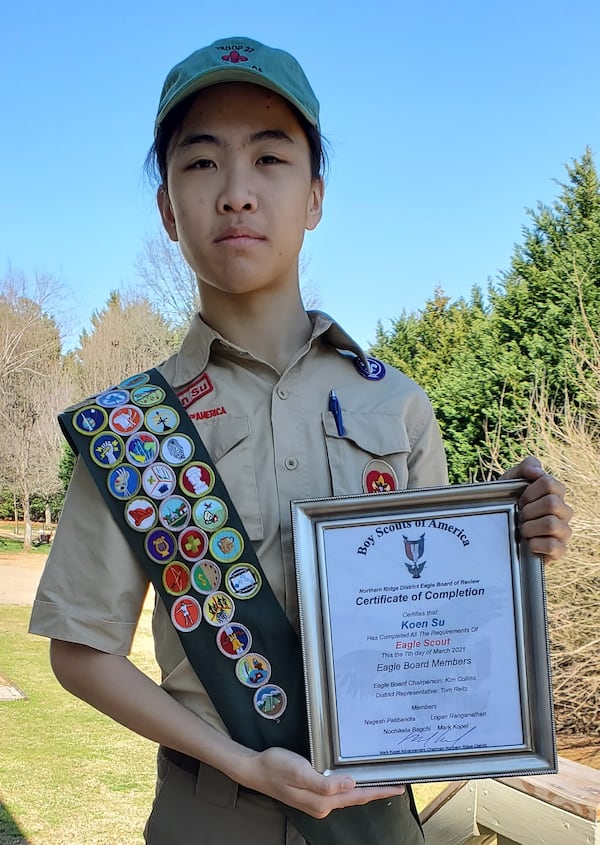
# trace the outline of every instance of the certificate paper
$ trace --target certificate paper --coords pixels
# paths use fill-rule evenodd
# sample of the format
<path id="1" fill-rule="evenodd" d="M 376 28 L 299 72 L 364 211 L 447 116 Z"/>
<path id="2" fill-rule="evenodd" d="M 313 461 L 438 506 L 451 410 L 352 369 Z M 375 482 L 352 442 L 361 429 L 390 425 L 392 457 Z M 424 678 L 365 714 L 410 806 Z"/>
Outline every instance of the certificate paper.
<path id="1" fill-rule="evenodd" d="M 372 496 L 295 503 L 292 507 L 313 761 L 318 770 L 346 770 L 364 784 L 396 779 L 423 780 L 553 771 L 555 756 L 541 562 L 528 556 L 516 541 L 516 499 L 523 485 L 511 482 Z"/>

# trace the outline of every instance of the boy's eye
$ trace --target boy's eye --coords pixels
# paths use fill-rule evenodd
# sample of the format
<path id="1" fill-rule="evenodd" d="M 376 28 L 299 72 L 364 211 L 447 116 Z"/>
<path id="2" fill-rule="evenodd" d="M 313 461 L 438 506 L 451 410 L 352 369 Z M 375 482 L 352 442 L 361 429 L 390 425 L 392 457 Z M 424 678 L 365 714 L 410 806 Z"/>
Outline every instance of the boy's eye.
<path id="1" fill-rule="evenodd" d="M 215 163 L 211 160 L 207 159 L 199 159 L 192 162 L 188 167 L 188 169 L 209 169 L 215 167 Z"/>
<path id="2" fill-rule="evenodd" d="M 275 164 L 281 161 L 277 156 L 270 154 L 265 154 L 258 159 L 258 163 L 263 164 Z"/>

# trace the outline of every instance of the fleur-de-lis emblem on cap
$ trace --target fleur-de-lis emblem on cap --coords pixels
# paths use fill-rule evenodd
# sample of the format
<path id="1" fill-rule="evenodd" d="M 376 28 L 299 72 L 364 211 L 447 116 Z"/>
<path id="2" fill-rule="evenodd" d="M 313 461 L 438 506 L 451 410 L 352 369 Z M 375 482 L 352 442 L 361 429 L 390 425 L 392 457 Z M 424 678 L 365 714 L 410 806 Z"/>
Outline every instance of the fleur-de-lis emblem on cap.
<path id="1" fill-rule="evenodd" d="M 229 55 L 224 55 L 221 57 L 223 61 L 228 61 L 234 63 L 244 62 L 249 61 L 247 57 L 242 55 L 236 50 L 232 50 Z"/>
<path id="2" fill-rule="evenodd" d="M 424 532 L 419 539 L 413 540 L 409 540 L 404 534 L 403 537 L 406 557 L 412 562 L 405 564 L 412 577 L 416 579 L 420 577 L 426 561 L 419 562 L 424 553 L 425 537 Z"/>

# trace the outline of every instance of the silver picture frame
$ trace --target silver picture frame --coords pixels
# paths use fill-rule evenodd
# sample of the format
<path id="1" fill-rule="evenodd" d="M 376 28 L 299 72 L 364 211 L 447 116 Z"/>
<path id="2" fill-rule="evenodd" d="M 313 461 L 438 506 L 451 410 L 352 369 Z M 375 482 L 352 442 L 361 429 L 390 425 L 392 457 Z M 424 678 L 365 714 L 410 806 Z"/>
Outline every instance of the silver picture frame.
<path id="1" fill-rule="evenodd" d="M 387 493 L 293 501 L 292 520 L 312 765 L 320 772 L 350 774 L 358 784 L 439 781 L 551 773 L 558 769 L 552 700 L 543 562 L 518 539 L 518 502 L 526 483 L 522 481 L 502 481 Z"/>

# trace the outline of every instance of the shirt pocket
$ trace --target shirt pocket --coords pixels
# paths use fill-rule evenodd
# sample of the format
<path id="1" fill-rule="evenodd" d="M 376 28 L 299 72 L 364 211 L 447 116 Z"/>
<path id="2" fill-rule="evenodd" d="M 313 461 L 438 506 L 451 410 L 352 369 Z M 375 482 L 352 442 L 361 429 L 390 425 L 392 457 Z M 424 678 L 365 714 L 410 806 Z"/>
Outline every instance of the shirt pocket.
<path id="1" fill-rule="evenodd" d="M 259 541 L 263 539 L 263 524 L 260 507 L 254 455 L 252 431 L 249 417 L 228 417 L 214 419 L 208 423 L 204 422 L 199 432 L 229 493 L 232 500 L 251 541 Z"/>
<path id="2" fill-rule="evenodd" d="M 408 485 L 408 460 L 410 453 L 410 442 L 403 418 L 395 415 L 370 413 L 354 413 L 344 411 L 343 420 L 345 435 L 339 436 L 333 415 L 327 412 L 322 415 L 333 495 L 355 495 L 363 492 L 363 474 L 370 461 L 378 459 L 384 461 L 392 467 L 398 480 L 398 490 L 405 490 Z"/>

